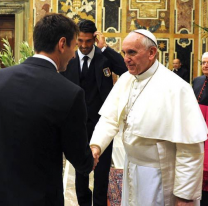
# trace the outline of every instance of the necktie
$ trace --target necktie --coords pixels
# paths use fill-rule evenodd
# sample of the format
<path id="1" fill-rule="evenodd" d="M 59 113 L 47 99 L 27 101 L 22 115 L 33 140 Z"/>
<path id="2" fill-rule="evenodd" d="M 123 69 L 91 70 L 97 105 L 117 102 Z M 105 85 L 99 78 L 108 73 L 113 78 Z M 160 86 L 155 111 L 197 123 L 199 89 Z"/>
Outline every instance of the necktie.
<path id="1" fill-rule="evenodd" d="M 82 69 L 81 76 L 83 79 L 85 77 L 88 71 L 88 66 L 87 62 L 89 57 L 87 56 L 85 56 L 83 57 L 84 61 Z"/>

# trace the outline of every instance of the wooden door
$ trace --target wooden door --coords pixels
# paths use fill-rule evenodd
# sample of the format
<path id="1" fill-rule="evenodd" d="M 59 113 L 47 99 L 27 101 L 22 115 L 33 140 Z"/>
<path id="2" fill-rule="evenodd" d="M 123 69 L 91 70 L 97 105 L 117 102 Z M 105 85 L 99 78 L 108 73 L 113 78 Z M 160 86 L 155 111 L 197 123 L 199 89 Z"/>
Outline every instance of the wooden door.
<path id="1" fill-rule="evenodd" d="M 11 46 L 11 47 L 13 51 L 13 56 L 14 54 L 15 37 L 15 15 L 0 15 L 0 51 L 2 50 L 3 46 L 2 38 L 6 38 L 7 37 Z M 4 67 L 1 63 L 0 61 L 0 65 L 3 69 Z"/>

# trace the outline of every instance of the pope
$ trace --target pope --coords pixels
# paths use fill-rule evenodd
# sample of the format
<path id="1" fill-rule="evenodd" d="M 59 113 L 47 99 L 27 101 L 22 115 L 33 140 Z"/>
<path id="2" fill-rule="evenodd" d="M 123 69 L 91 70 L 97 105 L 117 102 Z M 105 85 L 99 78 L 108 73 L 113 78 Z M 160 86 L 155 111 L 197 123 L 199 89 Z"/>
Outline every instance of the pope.
<path id="1" fill-rule="evenodd" d="M 122 206 L 190 206 L 197 205 L 201 197 L 202 179 L 204 148 L 203 144 L 207 137 L 207 127 L 193 92 L 191 86 L 160 63 L 157 59 L 157 41 L 155 36 L 150 31 L 139 29 L 129 33 L 123 42 L 122 47 L 124 58 L 128 71 L 121 76 L 117 82 L 106 100 L 99 113 L 101 117 L 95 128 L 90 144 L 94 157 L 99 157 L 117 133 L 122 139 L 126 153 L 124 167 L 122 195 Z"/>

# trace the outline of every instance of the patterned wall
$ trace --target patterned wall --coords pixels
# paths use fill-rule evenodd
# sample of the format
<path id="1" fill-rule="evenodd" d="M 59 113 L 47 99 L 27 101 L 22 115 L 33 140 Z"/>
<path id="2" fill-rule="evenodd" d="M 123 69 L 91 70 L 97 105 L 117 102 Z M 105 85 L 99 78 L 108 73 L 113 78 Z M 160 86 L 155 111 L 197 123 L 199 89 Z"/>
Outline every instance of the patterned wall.
<path id="1" fill-rule="evenodd" d="M 201 42 L 201 50 L 202 50 L 201 54 L 202 54 L 207 51 L 208 51 L 208 38 L 207 40 L 208 36 L 208 1 L 203 1 L 201 6 L 203 9 L 201 11 L 201 17 L 202 21 L 200 25 L 206 29 L 200 29 L 200 33 L 201 39 L 200 44 Z M 198 72 L 199 76 L 201 73 L 199 70 Z M 201 59 L 201 55 L 199 58 L 199 62 Z"/>
<path id="2" fill-rule="evenodd" d="M 59 3 L 58 10 L 59 13 L 64 13 L 69 17 L 73 19 L 74 19 L 75 22 L 79 22 L 82 19 L 91 19 L 89 20 L 95 21 L 96 15 L 96 1 L 92 0 L 66 0 L 64 1 L 62 0 L 57 3 Z"/>
<path id="3" fill-rule="evenodd" d="M 52 0 L 37 0 L 33 2 L 34 4 L 33 3 L 34 13 L 34 22 L 36 22 L 42 17 L 46 14 L 50 12 L 51 12 L 51 10 Z"/>
<path id="4" fill-rule="evenodd" d="M 33 19 L 33 24 L 40 18 L 47 13 L 52 11 L 66 14 L 67 16 L 71 18 L 77 23 L 83 19 L 90 19 L 96 23 L 98 30 L 101 30 L 105 34 L 107 44 L 119 52 L 121 52 L 122 42 L 126 35 L 132 30 L 142 28 L 146 29 L 154 33 L 158 41 L 158 49 L 159 53 L 158 57 L 159 61 L 172 70 L 172 62 L 174 58 L 180 58 L 183 64 L 190 72 L 190 83 L 194 77 L 200 75 L 200 67 L 199 60 L 202 52 L 207 50 L 207 33 L 197 27 L 193 24 L 202 25 L 208 28 L 207 9 L 208 7 L 207 0 L 130 0 L 33 0 L 33 10 L 34 14 Z"/>
<path id="5" fill-rule="evenodd" d="M 156 1 L 142 1 L 132 0 L 134 1 L 129 1 L 129 5 L 127 8 L 127 24 L 126 31 L 129 32 L 132 30 L 137 29 L 144 28 L 142 29 L 147 29 L 152 32 L 161 33 L 165 33 L 169 32 L 169 15 L 170 1 L 166 0 Z"/>

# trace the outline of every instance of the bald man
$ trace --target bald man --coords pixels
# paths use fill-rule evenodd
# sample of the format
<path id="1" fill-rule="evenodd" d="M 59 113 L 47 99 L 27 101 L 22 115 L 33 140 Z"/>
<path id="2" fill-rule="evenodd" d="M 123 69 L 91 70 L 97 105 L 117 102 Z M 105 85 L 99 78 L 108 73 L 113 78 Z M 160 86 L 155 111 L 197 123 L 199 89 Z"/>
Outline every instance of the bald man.
<path id="1" fill-rule="evenodd" d="M 124 60 L 127 66 L 128 71 L 120 77 L 106 100 L 99 113 L 101 117 L 95 129 L 90 143 L 94 158 L 100 156 L 117 133 L 119 134 L 122 139 L 126 153 L 124 168 L 122 196 L 122 206 L 182 206 L 192 206 L 196 204 L 201 197 L 202 177 L 204 149 L 203 144 L 207 137 L 207 128 L 197 102 L 193 93 L 191 86 L 161 64 L 156 60 L 157 48 L 157 42 L 155 36 L 147 30 L 140 29 L 130 32 L 123 42 L 122 49 L 124 56 Z"/>
<path id="2" fill-rule="evenodd" d="M 173 62 L 173 72 L 179 76 L 184 80 L 189 83 L 189 74 L 188 70 L 182 67 L 182 63 L 181 63 L 180 59 L 174 59 Z"/>

